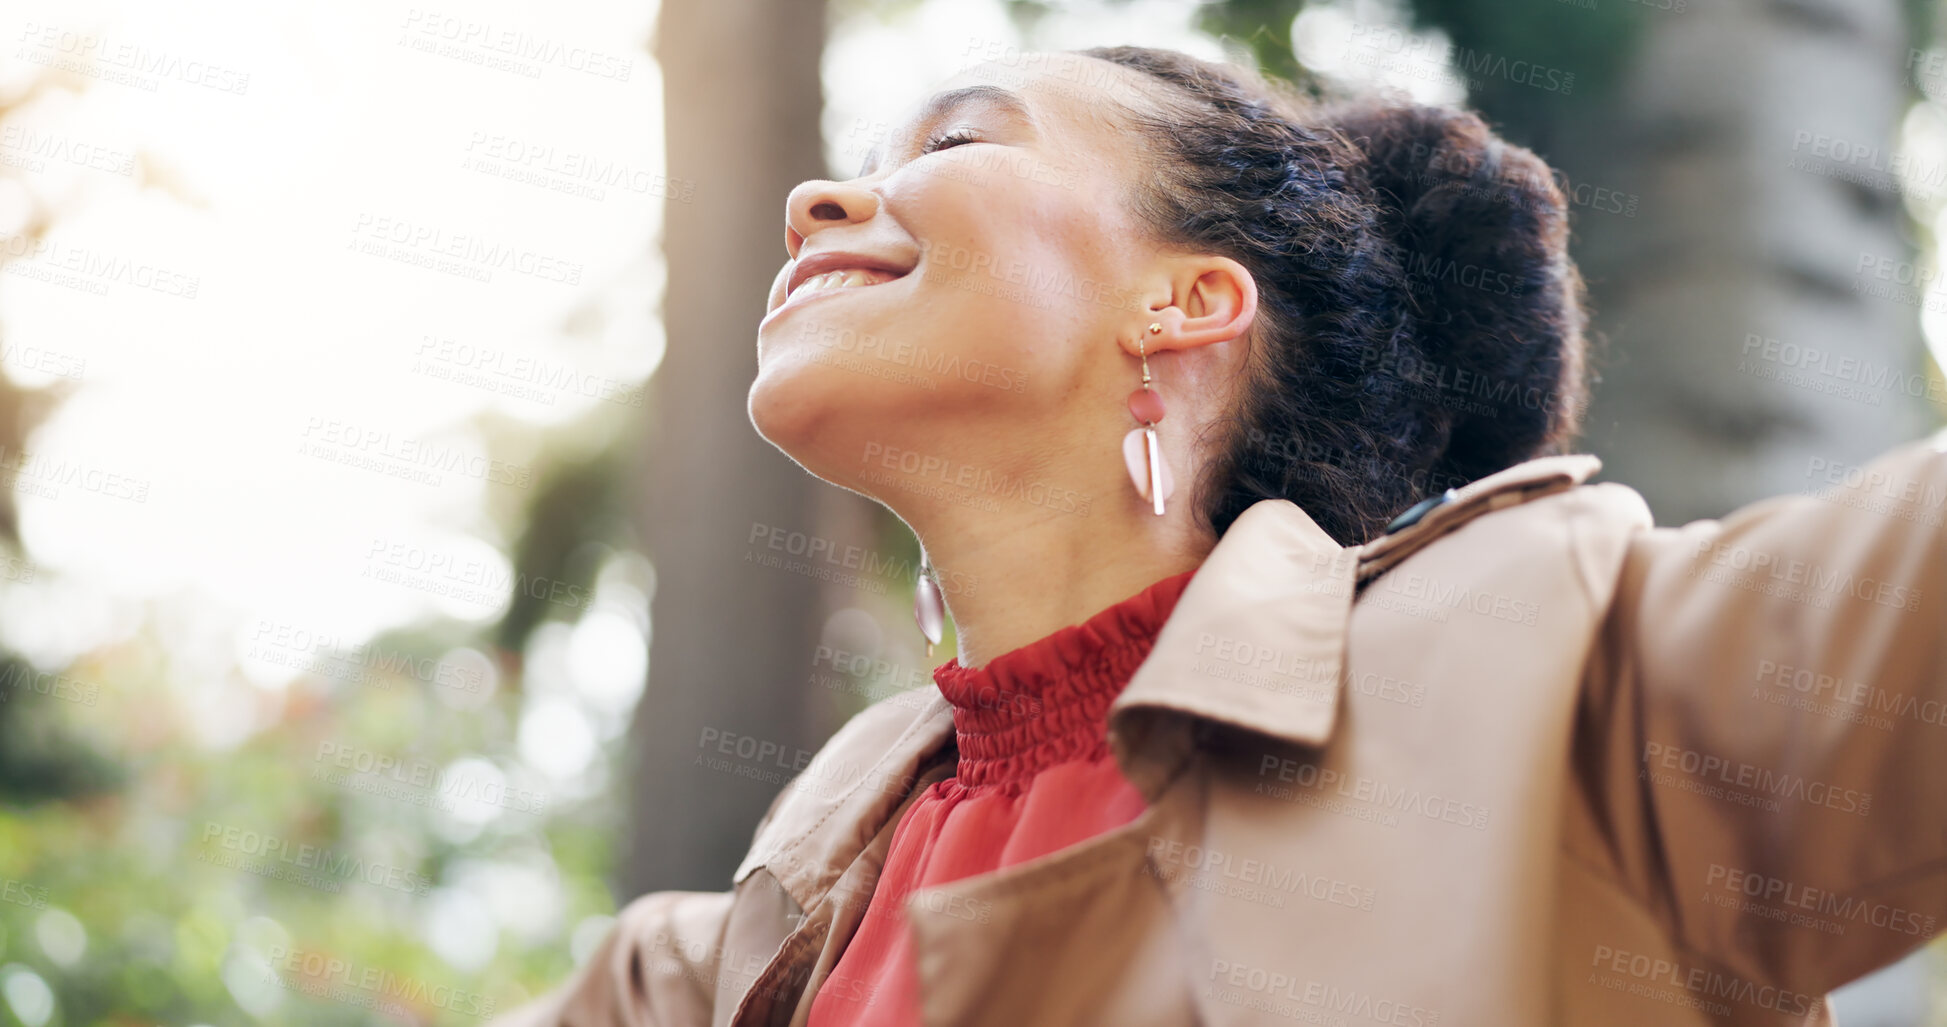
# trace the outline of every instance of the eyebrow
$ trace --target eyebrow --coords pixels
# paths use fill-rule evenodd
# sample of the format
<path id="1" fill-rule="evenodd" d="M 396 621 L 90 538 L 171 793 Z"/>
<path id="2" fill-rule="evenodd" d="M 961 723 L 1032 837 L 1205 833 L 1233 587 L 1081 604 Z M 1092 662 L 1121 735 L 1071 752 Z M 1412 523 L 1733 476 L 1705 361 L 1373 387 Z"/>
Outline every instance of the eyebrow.
<path id="1" fill-rule="evenodd" d="M 1020 94 L 994 85 L 972 85 L 935 94 L 925 103 L 914 122 L 917 128 L 928 127 L 963 106 L 985 104 L 998 108 L 1015 117 L 1032 124 L 1034 119 L 1026 102 Z M 883 145 L 874 145 L 862 161 L 859 177 L 870 174 L 877 166 L 882 155 Z"/>

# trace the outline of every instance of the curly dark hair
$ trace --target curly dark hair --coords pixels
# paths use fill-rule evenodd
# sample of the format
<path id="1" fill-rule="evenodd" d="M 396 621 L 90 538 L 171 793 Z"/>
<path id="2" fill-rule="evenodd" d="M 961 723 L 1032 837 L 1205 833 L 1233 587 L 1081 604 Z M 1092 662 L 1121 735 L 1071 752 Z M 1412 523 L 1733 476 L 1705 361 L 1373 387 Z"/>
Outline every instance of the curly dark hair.
<path id="1" fill-rule="evenodd" d="M 1250 72 L 1166 50 L 1118 45 L 1077 51 L 1142 73 L 1168 85 L 1161 110 L 1130 108 L 1125 112 L 1152 145 L 1156 166 L 1138 196 L 1139 212 L 1164 245 L 1229 256 L 1251 271 L 1261 295 L 1250 364 L 1234 420 L 1221 423 L 1202 485 L 1199 516 L 1219 537 L 1245 509 L 1263 498 L 1290 499 L 1343 546 L 1367 541 L 1414 501 L 1536 456 L 1565 450 L 1578 432 L 1587 394 L 1584 287 L 1568 253 L 1567 205 L 1551 171 L 1533 152 L 1500 139 L 1474 113 L 1390 99 L 1318 103 Z"/>

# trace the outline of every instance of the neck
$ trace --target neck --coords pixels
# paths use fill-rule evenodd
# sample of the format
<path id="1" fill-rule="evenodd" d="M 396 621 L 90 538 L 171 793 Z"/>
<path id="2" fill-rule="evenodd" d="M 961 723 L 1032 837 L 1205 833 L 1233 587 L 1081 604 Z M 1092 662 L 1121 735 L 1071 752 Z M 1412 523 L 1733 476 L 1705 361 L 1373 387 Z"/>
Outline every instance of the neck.
<path id="1" fill-rule="evenodd" d="M 1215 542 L 1196 526 L 1187 490 L 1171 495 L 1166 514 L 1158 518 L 1124 479 L 1119 487 L 1094 492 L 1083 513 L 1037 507 L 993 513 L 959 506 L 927 510 L 924 521 L 912 521 L 938 574 L 953 621 L 961 666 L 978 667 L 1000 655 L 1083 620 L 1162 579 L 1198 567 Z"/>

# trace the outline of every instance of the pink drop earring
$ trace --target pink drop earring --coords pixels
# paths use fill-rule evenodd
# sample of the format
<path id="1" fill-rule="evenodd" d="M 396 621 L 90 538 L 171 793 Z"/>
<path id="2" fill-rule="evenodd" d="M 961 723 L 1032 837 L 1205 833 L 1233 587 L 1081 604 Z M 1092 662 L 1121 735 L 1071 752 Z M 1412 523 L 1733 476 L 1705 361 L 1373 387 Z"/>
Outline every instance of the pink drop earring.
<path id="1" fill-rule="evenodd" d="M 1142 366 L 1142 384 L 1128 398 L 1129 411 L 1142 426 L 1128 431 L 1123 440 L 1125 463 L 1138 494 L 1151 502 L 1155 515 L 1164 515 L 1164 501 L 1173 490 L 1173 477 L 1167 461 L 1162 455 L 1155 427 L 1165 416 L 1165 406 L 1161 396 L 1151 387 L 1152 377 L 1148 367 L 1142 335 L 1138 334 L 1137 340 Z M 1151 323 L 1147 329 L 1149 334 L 1161 334 L 1161 323 Z"/>
<path id="2" fill-rule="evenodd" d="M 914 602 L 915 619 L 926 640 L 926 657 L 930 660 L 933 656 L 935 646 L 942 638 L 945 616 L 945 612 L 942 593 L 929 559 L 922 546 L 921 564 L 919 569 Z"/>

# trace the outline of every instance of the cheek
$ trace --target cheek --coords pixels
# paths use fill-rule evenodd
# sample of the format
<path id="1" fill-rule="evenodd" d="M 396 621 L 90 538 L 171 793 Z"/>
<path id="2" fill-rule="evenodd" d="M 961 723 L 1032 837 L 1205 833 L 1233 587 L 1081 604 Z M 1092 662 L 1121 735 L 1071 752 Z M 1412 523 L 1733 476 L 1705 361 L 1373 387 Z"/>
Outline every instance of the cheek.
<path id="1" fill-rule="evenodd" d="M 938 312 L 941 332 L 954 336 L 979 335 L 968 343 L 1029 351 L 1069 337 L 1110 318 L 1126 292 L 1107 263 L 1098 217 L 1078 191 L 1017 179 L 1004 171 L 984 168 L 980 175 L 938 172 L 914 183 L 901 198 L 913 213 L 901 216 L 921 242 L 925 302 L 915 305 L 918 313 Z"/>

